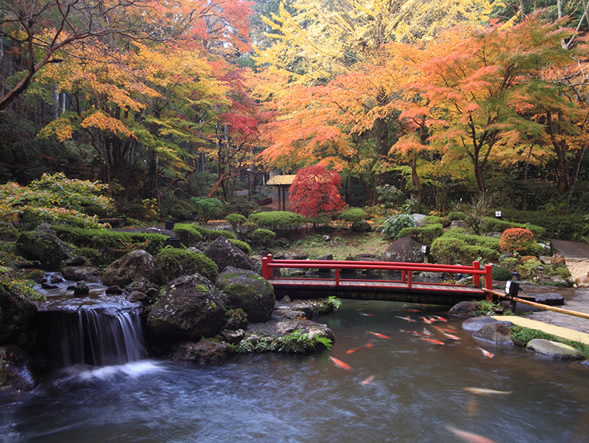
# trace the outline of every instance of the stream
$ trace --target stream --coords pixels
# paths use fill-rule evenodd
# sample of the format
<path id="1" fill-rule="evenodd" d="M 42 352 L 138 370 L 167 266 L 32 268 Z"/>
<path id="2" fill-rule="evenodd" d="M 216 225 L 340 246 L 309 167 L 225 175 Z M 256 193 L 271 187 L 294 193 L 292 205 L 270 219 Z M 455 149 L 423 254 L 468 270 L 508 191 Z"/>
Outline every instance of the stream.
<path id="1" fill-rule="evenodd" d="M 312 442 L 327 441 L 350 442 L 443 442 L 462 441 L 451 429 L 457 429 L 478 434 L 498 442 L 584 442 L 589 432 L 589 369 L 581 364 L 547 360 L 518 348 L 499 348 L 477 341 L 460 328 L 460 322 L 435 323 L 438 327 L 455 328 L 458 340 L 447 339 L 436 329 L 420 320 L 421 316 L 446 315 L 442 307 L 409 305 L 391 302 L 359 302 L 345 300 L 338 311 L 318 320 L 328 323 L 337 339 L 332 350 L 310 355 L 258 354 L 237 356 L 221 364 L 204 366 L 146 359 L 121 365 L 99 366 L 73 365 L 55 372 L 41 382 L 40 386 L 11 403 L 0 403 L 0 441 L 85 442 L 123 441 L 144 442 L 228 442 L 245 441 L 268 442 Z M 468 386 L 510 392 L 500 395 L 477 395 L 467 391 Z M 330 356 L 345 362 L 352 369 L 346 370 L 335 365 Z M 424 340 L 428 332 L 445 345 Z M 485 357 L 479 346 L 494 354 L 494 358 Z M 408 307 L 426 312 L 407 312 Z M 415 323 L 397 317 L 411 317 Z M 389 339 L 371 333 L 385 334 Z"/>

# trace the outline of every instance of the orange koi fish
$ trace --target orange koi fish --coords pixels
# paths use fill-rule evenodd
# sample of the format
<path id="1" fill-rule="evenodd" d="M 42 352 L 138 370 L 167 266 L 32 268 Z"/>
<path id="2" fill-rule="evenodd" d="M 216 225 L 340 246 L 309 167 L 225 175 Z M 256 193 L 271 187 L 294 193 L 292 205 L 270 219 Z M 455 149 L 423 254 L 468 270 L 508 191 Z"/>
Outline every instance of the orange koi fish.
<path id="1" fill-rule="evenodd" d="M 371 348 L 375 346 L 371 343 L 366 343 L 365 347 L 367 348 Z"/>
<path id="2" fill-rule="evenodd" d="M 362 347 L 358 347 L 350 349 L 346 351 L 346 354 L 351 354 L 362 349 L 364 347 L 360 346 Z"/>
<path id="3" fill-rule="evenodd" d="M 425 337 L 422 337 L 423 340 L 436 344 L 441 345 L 445 345 L 445 343 L 439 340 L 429 338 Z"/>
<path id="4" fill-rule="evenodd" d="M 424 323 L 429 324 L 431 324 L 435 321 L 428 317 L 429 318 L 427 318 L 423 316 L 419 317 L 422 319 Z"/>
<path id="5" fill-rule="evenodd" d="M 434 317 L 439 321 L 446 323 L 447 323 L 447 319 L 444 318 L 440 316 L 436 315 Z"/>
<path id="6" fill-rule="evenodd" d="M 349 365 L 342 361 L 333 357 L 329 356 L 329 358 L 335 365 L 335 366 L 345 370 L 349 370 L 353 369 Z"/>
<path id="7" fill-rule="evenodd" d="M 494 356 L 494 354 L 480 347 L 476 347 L 479 349 L 480 349 L 483 355 L 488 358 L 493 358 Z"/>
<path id="8" fill-rule="evenodd" d="M 466 442 L 473 443 L 495 443 L 494 441 L 483 436 L 473 433 L 461 430 L 449 426 L 445 427 L 456 436 Z"/>
<path id="9" fill-rule="evenodd" d="M 374 315 L 375 314 L 369 313 L 360 312 L 360 315 L 367 317 L 373 317 Z"/>
<path id="10" fill-rule="evenodd" d="M 444 336 L 445 336 L 450 339 L 453 340 L 457 340 L 455 341 L 461 340 L 460 338 L 452 334 L 451 334 L 444 332 L 443 331 Z"/>
<path id="11" fill-rule="evenodd" d="M 406 317 L 396 316 L 394 317 L 399 318 L 409 322 L 415 322 L 417 321 L 408 316 Z"/>
<path id="12" fill-rule="evenodd" d="M 361 384 L 364 385 L 371 384 L 373 382 L 374 378 L 374 376 L 370 376 L 368 377 L 364 380 L 363 380 Z"/>
<path id="13" fill-rule="evenodd" d="M 366 332 L 370 334 L 371 334 L 380 338 L 389 339 L 391 339 L 392 338 L 386 335 L 375 332 L 369 331 Z"/>

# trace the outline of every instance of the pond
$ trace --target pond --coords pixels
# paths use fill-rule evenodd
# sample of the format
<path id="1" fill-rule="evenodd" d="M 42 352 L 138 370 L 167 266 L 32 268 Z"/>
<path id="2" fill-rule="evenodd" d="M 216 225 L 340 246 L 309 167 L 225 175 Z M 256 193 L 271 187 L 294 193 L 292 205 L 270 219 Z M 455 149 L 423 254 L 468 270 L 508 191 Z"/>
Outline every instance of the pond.
<path id="1" fill-rule="evenodd" d="M 445 308 L 403 305 L 399 303 L 344 301 L 340 310 L 320 319 L 328 323 L 338 339 L 332 350 L 308 356 L 271 354 L 241 355 L 219 365 L 199 366 L 154 360 L 141 360 L 121 366 L 92 367 L 74 366 L 56 373 L 44 380 L 38 388 L 11 403 L 0 404 L 0 441 L 87 442 L 118 441 L 152 442 L 165 441 L 233 442 L 240 441 L 273 442 L 306 442 L 329 441 L 347 442 L 462 441 L 452 429 L 475 433 L 496 441 L 536 442 L 541 441 L 560 442 L 585 441 L 589 431 L 589 370 L 580 364 L 545 360 L 518 348 L 498 348 L 476 341 L 455 322 L 427 324 L 419 317 L 444 316 Z M 464 388 L 502 390 L 503 394 L 477 395 Z M 451 340 L 434 327 L 457 329 L 453 334 L 461 340 Z M 330 360 L 330 356 L 346 363 L 351 369 L 343 369 Z M 481 348 L 494 354 L 493 358 L 485 357 Z M 407 312 L 407 309 L 420 309 L 426 312 Z M 425 339 L 441 340 L 443 345 Z M 415 323 L 399 317 L 410 317 Z"/>

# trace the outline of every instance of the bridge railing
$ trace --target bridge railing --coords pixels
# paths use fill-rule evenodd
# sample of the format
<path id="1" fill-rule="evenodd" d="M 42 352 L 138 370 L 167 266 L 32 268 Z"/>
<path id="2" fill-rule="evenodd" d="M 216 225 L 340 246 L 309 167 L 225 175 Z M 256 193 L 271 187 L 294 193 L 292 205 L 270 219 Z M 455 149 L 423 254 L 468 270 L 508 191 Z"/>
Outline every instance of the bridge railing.
<path id="1" fill-rule="evenodd" d="M 293 277 L 273 277 L 273 270 L 290 268 L 307 269 L 335 270 L 335 286 L 339 286 L 341 281 L 367 281 L 372 279 L 343 279 L 341 275 L 342 270 L 385 270 L 401 272 L 401 280 L 378 280 L 384 282 L 397 282 L 407 284 L 408 289 L 411 289 L 414 282 L 413 276 L 414 272 L 428 272 L 444 274 L 453 274 L 472 275 L 474 286 L 492 289 L 492 265 L 486 265 L 481 269 L 480 262 L 474 260 L 472 266 L 420 263 L 356 261 L 322 260 L 298 260 L 274 259 L 270 253 L 262 259 L 262 277 L 268 280 L 293 279 Z M 329 278 L 323 277 L 315 280 L 325 280 Z M 314 280 L 313 278 L 306 278 L 303 280 Z M 480 280 L 483 275 L 483 281 Z"/>

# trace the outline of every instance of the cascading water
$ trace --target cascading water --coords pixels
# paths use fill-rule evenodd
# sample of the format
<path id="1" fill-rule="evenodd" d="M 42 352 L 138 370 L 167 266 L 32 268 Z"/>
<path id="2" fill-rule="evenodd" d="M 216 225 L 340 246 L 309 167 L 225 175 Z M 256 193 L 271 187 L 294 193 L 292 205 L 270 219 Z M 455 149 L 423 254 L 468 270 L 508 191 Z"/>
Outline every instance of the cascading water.
<path id="1" fill-rule="evenodd" d="M 52 367 L 64 367 L 82 364 L 94 366 L 105 366 L 129 363 L 142 359 L 145 353 L 139 306 L 126 300 L 123 296 L 106 295 L 104 286 L 96 283 L 89 284 L 90 293 L 83 297 L 72 295 L 71 282 L 59 281 L 59 277 L 51 276 L 54 282 L 51 286 L 37 289 L 48 299 L 40 307 L 39 318 L 40 331 L 48 331 L 39 337 L 40 345 L 46 351 Z"/>

